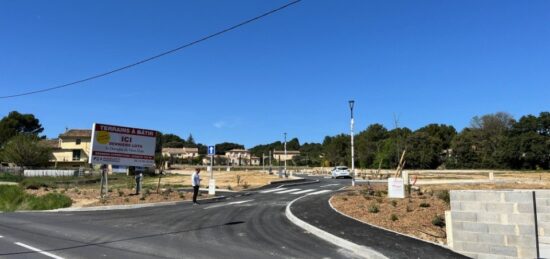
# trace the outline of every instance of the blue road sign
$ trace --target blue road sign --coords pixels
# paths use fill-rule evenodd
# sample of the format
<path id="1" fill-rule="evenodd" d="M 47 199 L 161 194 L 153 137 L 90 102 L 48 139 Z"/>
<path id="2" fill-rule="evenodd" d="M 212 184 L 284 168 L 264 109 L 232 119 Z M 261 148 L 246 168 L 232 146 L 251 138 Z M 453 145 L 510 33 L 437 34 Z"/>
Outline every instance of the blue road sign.
<path id="1" fill-rule="evenodd" d="M 209 155 L 211 156 L 215 154 L 215 147 L 213 146 L 208 146 L 208 155 Z"/>

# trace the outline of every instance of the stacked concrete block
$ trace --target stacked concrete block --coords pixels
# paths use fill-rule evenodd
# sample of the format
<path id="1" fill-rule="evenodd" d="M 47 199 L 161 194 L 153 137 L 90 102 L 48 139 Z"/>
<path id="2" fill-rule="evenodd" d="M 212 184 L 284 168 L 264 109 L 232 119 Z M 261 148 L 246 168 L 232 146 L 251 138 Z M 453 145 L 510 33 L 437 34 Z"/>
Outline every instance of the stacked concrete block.
<path id="1" fill-rule="evenodd" d="M 448 244 L 453 250 L 473 258 L 536 258 L 536 244 L 534 210 L 532 194 L 532 190 L 454 190 L 450 192 L 451 198 L 451 210 L 446 212 L 447 234 Z M 541 257 L 550 257 L 546 252 L 550 252 L 550 190 L 536 190 L 539 240 Z"/>

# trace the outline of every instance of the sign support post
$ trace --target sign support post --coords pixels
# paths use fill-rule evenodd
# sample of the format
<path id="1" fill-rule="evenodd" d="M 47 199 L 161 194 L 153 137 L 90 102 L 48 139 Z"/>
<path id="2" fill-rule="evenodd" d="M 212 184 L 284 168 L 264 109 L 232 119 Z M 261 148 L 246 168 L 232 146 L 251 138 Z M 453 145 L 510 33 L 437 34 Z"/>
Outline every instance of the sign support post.
<path id="1" fill-rule="evenodd" d="M 213 160 L 215 153 L 215 147 L 213 146 L 209 146 L 208 149 L 208 154 L 210 157 L 210 165 L 208 168 L 210 174 L 209 185 L 208 191 L 209 195 L 215 195 L 215 181 L 213 171 Z"/>

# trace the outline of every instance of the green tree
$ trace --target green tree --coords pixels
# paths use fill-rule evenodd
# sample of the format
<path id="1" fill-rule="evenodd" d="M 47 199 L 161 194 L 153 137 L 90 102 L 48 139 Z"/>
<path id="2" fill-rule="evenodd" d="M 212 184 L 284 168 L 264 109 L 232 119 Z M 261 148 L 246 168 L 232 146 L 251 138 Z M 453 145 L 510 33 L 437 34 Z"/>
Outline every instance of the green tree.
<path id="1" fill-rule="evenodd" d="M 323 154 L 323 148 L 322 144 L 318 143 L 304 143 L 300 148 L 300 156 L 299 161 L 303 161 L 301 162 L 302 164 L 304 160 L 305 161 L 304 165 L 313 166 L 321 166 Z"/>
<path id="2" fill-rule="evenodd" d="M 5 161 L 14 163 L 19 166 L 27 167 L 31 167 L 44 166 L 48 164 L 51 154 L 51 150 L 47 147 L 39 142 L 39 138 L 33 135 L 27 134 L 18 134 L 7 141 L 2 152 L 2 156 Z"/>
<path id="3" fill-rule="evenodd" d="M 452 140 L 452 158 L 448 163 L 450 167 L 461 168 L 506 168 L 508 163 L 506 161 L 506 143 L 511 129 L 515 122 L 511 115 L 503 112 L 499 112 L 494 114 L 488 114 L 481 117 L 475 116 L 472 120 L 470 128 L 466 128 Z"/>
<path id="4" fill-rule="evenodd" d="M 408 136 L 407 140 L 407 144 L 406 163 L 407 168 L 418 169 L 436 169 L 441 163 L 440 155 L 442 150 L 442 142 L 437 136 L 432 136 L 428 133 L 424 131 L 417 131 Z"/>
<path id="5" fill-rule="evenodd" d="M 333 137 L 329 136 L 325 137 L 323 143 L 323 147 L 326 161 L 328 161 L 331 166 L 346 165 L 350 164 L 351 159 L 350 136 L 345 134 L 340 134 Z"/>
<path id="6" fill-rule="evenodd" d="M 507 167 L 515 169 L 535 169 L 539 168 L 548 169 L 550 165 L 550 125 L 547 119 L 550 117 L 548 112 L 542 112 L 538 117 L 531 115 L 524 116 L 516 123 L 512 127 L 505 142 L 504 153 L 504 157 L 507 164 Z"/>
<path id="7" fill-rule="evenodd" d="M 236 143 L 227 142 L 223 142 L 223 143 L 218 144 L 215 146 L 216 152 L 216 154 L 223 155 L 228 151 L 234 149 L 244 149 L 244 145 L 243 145 Z"/>
<path id="8" fill-rule="evenodd" d="M 44 130 L 38 119 L 32 114 L 22 114 L 16 111 L 11 111 L 7 116 L 3 117 L 0 121 L 0 148 L 10 139 L 19 133 L 33 134 L 37 136 Z"/>
<path id="9" fill-rule="evenodd" d="M 388 131 L 385 127 L 380 124 L 372 124 L 365 130 L 361 132 L 355 136 L 356 154 L 357 159 L 359 163 L 357 164 L 361 167 L 378 167 L 379 160 L 376 159 L 378 154 L 380 153 L 384 144 L 384 140 L 388 137 Z"/>

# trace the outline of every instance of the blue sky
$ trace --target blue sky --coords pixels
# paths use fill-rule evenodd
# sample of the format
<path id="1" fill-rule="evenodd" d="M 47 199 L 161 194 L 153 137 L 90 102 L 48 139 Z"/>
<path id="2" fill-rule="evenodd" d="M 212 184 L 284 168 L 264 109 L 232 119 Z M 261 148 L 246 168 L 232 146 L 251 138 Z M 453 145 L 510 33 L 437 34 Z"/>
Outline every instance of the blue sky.
<path id="1" fill-rule="evenodd" d="M 349 132 L 349 99 L 356 99 L 356 124 L 359 131 L 374 123 L 381 123 L 392 129 L 394 115 L 398 117 L 400 125 L 415 129 L 430 123 L 452 124 L 459 130 L 468 125 L 472 116 L 504 111 L 516 117 L 550 110 L 550 1 L 321 1 L 305 0 L 295 6 L 229 33 L 171 55 L 113 75 L 60 90 L 12 99 L 0 99 L 0 115 L 4 116 L 11 110 L 34 114 L 42 121 L 47 137 L 55 137 L 66 128 L 91 128 L 93 121 L 154 129 L 187 137 L 191 132 L 198 142 L 213 144 L 228 141 L 242 143 L 248 147 L 283 139 L 283 132 L 304 142 L 321 142 L 325 136 Z M 0 9 L 0 94 L 7 95 L 62 84 L 125 65 L 194 40 L 284 4 L 286 1 L 104 1 L 1 1 Z"/>

